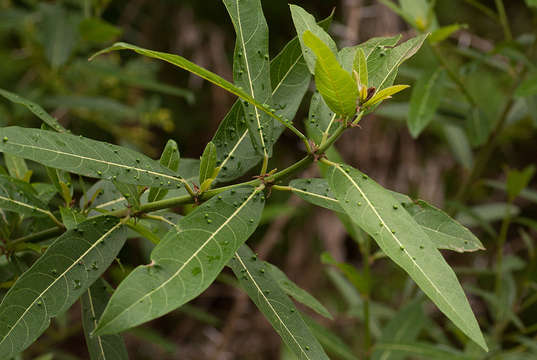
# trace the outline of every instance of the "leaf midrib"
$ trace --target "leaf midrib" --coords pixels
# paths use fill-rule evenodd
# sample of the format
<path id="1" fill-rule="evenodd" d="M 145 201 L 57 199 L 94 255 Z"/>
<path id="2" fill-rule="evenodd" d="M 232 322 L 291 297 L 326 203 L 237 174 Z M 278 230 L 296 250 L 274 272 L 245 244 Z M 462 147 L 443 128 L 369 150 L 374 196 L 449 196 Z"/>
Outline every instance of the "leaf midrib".
<path id="1" fill-rule="evenodd" d="M 94 327 L 94 329 L 97 325 L 97 316 L 94 307 L 90 288 L 89 287 L 87 291 L 88 293 L 88 301 L 90 306 L 90 310 L 92 315 L 91 319 L 93 319 Z M 101 336 L 97 336 L 97 338 L 99 346 L 103 359 L 106 359 L 106 357 L 102 343 L 102 341 Z"/>
<path id="2" fill-rule="evenodd" d="M 40 292 L 38 296 L 34 300 L 26 309 L 16 322 L 14 323 L 4 337 L 0 341 L 1 345 L 11 333 L 17 326 L 27 313 L 33 306 L 46 292 L 69 272 L 73 267 L 77 265 L 80 260 L 82 259 L 109 235 L 123 224 L 119 222 L 99 238 L 80 256 L 61 274 L 53 281 L 51 283 L 47 288 Z"/>
<path id="3" fill-rule="evenodd" d="M 372 204 L 369 199 L 354 180 L 354 179 L 347 174 L 341 167 L 341 166 L 337 164 L 333 166 L 338 169 L 353 185 L 360 193 L 379 220 L 387 230 L 390 236 L 396 241 L 399 246 L 404 246 L 398 239 L 388 226 Z M 440 297 L 442 297 L 447 305 L 451 308 L 454 314 L 460 319 L 462 323 L 466 323 L 463 318 L 459 316 L 457 311 L 452 305 L 450 301 L 445 298 L 442 293 L 430 279 L 420 266 L 416 262 L 412 257 L 408 255 L 405 250 L 406 255 L 416 267 L 424 276 L 434 289 Z"/>
<path id="4" fill-rule="evenodd" d="M 252 282 L 255 286 L 257 290 L 258 294 L 260 294 L 264 300 L 268 305 L 278 320 L 289 334 L 293 340 L 297 345 L 306 358 L 309 359 L 308 355 L 304 350 L 301 345 L 296 339 L 294 335 L 288 328 L 285 323 L 280 317 L 258 284 L 242 260 L 242 259 L 238 252 L 236 252 L 235 255 L 241 264 L 241 265 L 250 278 Z"/>
<path id="5" fill-rule="evenodd" d="M 142 297 L 137 300 L 127 307 L 113 318 L 113 319 L 103 326 L 104 327 L 108 326 L 117 320 L 125 313 L 138 303 L 159 290 L 165 286 L 171 281 L 179 275 L 183 270 L 207 245 L 218 234 L 250 201 L 262 188 L 256 188 L 248 198 L 221 224 L 209 237 L 181 266 L 176 272 L 160 285 L 148 292 Z"/>
<path id="6" fill-rule="evenodd" d="M 29 208 L 43 213 L 48 215 L 49 213 L 50 215 L 50 211 L 37 207 L 9 198 L 3 197 L 5 196 L 0 196 L 0 200 L 4 200 L 5 201 L 14 203 L 20 206 Z"/>

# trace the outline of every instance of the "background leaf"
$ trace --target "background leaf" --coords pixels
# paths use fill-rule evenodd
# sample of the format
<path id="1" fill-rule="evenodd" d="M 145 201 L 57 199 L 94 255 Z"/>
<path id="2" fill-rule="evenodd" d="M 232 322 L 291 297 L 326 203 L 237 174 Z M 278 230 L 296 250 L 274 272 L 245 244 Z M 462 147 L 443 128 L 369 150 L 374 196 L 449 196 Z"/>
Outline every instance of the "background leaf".
<path id="1" fill-rule="evenodd" d="M 41 214 L 49 216 L 50 212 L 47 207 L 37 196 L 37 194 L 30 184 L 20 180 L 4 175 L 0 175 L 0 208 L 5 210 L 12 211 L 22 214 L 33 216 Z"/>
<path id="2" fill-rule="evenodd" d="M 264 204 L 264 198 L 259 189 L 243 188 L 235 190 L 229 190 L 211 199 L 180 220 L 176 228 L 172 228 L 151 253 L 151 264 L 139 266 L 124 279 L 116 290 L 102 316 L 95 332 L 98 335 L 115 333 L 156 318 L 173 310 L 197 296 L 211 284 L 234 253 L 247 239 L 255 229 L 260 218 Z"/>
<path id="3" fill-rule="evenodd" d="M 10 289 L 0 305 L 0 353 L 8 358 L 23 350 L 36 340 L 49 325 L 51 318 L 59 315 L 69 308 L 106 269 L 113 260 L 125 242 L 125 232 L 118 218 L 104 216 L 82 222 L 77 228 L 68 231 L 61 235 L 33 265 L 30 269 L 25 272 Z"/>
<path id="4" fill-rule="evenodd" d="M 109 298 L 109 293 L 113 290 L 103 279 L 99 279 L 81 296 L 82 321 L 86 342 L 90 355 L 91 360 L 124 360 L 128 359 L 128 355 L 123 338 L 119 335 L 90 336 L 97 324 L 97 320 L 104 310 Z"/>

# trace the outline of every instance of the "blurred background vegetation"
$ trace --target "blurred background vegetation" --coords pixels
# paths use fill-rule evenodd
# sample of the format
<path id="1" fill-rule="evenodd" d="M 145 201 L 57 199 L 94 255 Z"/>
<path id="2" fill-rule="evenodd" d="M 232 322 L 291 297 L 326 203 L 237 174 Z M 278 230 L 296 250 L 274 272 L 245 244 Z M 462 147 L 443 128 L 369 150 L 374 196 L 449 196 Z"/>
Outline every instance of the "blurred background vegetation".
<path id="1" fill-rule="evenodd" d="M 473 169 L 478 151 L 485 146 L 491 128 L 484 138 L 467 130 L 467 107 L 455 82 L 445 79 L 443 93 L 431 124 L 414 140 L 406 126 L 411 92 L 399 95 L 361 122 L 361 127 L 345 134 L 337 147 L 346 161 L 364 171 L 386 187 L 424 199 L 455 214 L 478 235 L 488 250 L 470 254 L 444 253 L 455 268 L 485 332 L 497 321 L 497 310 L 506 309 L 507 322 L 495 346 L 515 350 L 513 360 L 537 347 L 536 274 L 534 246 L 537 224 L 537 195 L 531 185 L 515 200 L 509 201 L 504 189 L 508 169 L 520 169 L 537 162 L 537 96 L 512 97 L 520 66 L 534 73 L 536 64 L 534 54 L 525 52 L 536 39 L 535 13 L 521 0 L 504 1 L 511 34 L 486 9 L 497 9 L 495 0 L 437 0 L 435 8 L 438 25 L 467 24 L 441 44 L 442 56 L 465 84 L 487 119 L 506 118 L 482 173 L 463 196 L 457 196 L 463 178 Z M 0 87 L 19 94 L 42 105 L 73 133 L 132 147 L 157 159 L 169 137 L 178 141 L 182 157 L 198 158 L 233 102 L 233 96 L 173 66 L 126 53 L 114 53 L 88 62 L 88 56 L 119 39 L 147 48 L 179 54 L 231 80 L 234 30 L 221 1 L 175 0 L 66 0 L 62 1 L 0 0 Z M 355 287 L 333 267 L 321 263 L 320 254 L 327 250 L 336 260 L 360 267 L 362 258 L 335 215 L 283 194 L 274 194 L 251 243 L 261 256 L 283 268 L 290 278 L 317 296 L 334 313 L 335 321 L 324 324 L 340 336 L 356 354 L 362 354 L 362 300 Z M 131 359 L 287 359 L 277 335 L 244 295 L 228 285 L 226 273 L 200 297 L 169 316 L 125 333 Z M 373 37 L 402 33 L 405 39 L 415 33 L 403 19 L 378 0 L 314 0 L 294 2 L 321 19 L 336 8 L 331 32 L 342 46 L 354 45 Z M 378 339 L 386 322 L 418 293 L 415 286 L 393 263 L 379 259 L 373 263 L 373 337 Z M 55 321 L 45 335 L 24 354 L 27 359 L 47 353 L 47 359 L 87 359 L 80 322 L 78 306 Z M 271 56 L 276 54 L 295 34 L 286 0 L 263 0 L 263 5 L 270 31 Z M 425 315 L 414 319 L 420 338 L 462 348 L 461 335 L 426 301 Z M 505 214 L 514 221 L 508 228 L 504 262 L 506 289 L 499 299 L 490 291 L 495 261 L 495 246 Z M 126 249 L 106 277 L 115 285 L 134 267 L 147 259 L 148 243 L 142 239 Z M 412 84 L 428 70 L 439 65 L 432 46 L 425 46 L 416 57 L 404 65 L 396 82 Z M 0 126 L 15 125 L 38 127 L 40 122 L 24 108 L 0 99 Z M 281 168 L 300 157 L 302 150 L 294 137 L 284 134 L 275 150 L 272 166 Z M 307 117 L 307 98 L 294 121 L 300 128 Z M 470 359 L 475 350 L 469 344 L 465 350 Z M 47 174 L 36 168 L 34 176 L 45 178 Z M 310 168 L 303 176 L 317 176 L 316 170 Z M 334 358 L 349 358 L 337 353 Z"/>

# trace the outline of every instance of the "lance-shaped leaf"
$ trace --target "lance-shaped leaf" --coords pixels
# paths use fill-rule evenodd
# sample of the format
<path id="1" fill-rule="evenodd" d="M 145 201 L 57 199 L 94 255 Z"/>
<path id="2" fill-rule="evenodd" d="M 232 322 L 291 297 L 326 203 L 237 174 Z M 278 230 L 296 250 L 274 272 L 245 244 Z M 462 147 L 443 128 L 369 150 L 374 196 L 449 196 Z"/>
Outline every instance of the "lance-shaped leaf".
<path id="1" fill-rule="evenodd" d="M 17 127 L 16 126 L 0 128 L 0 151 L 12 154 L 35 161 L 47 166 L 94 178 L 104 178 L 130 184 L 143 185 L 170 188 L 182 187 L 184 180 L 176 176 L 174 172 L 146 156 L 131 149 L 65 133 L 57 133 L 43 130 Z"/>
<path id="2" fill-rule="evenodd" d="M 391 48 L 381 45 L 369 57 L 368 62 L 369 86 L 375 87 L 378 91 L 388 87 L 392 84 L 396 77 L 399 66 L 406 60 L 413 56 L 421 47 L 428 34 L 424 34 L 413 38 L 393 48 Z"/>
<path id="3" fill-rule="evenodd" d="M 254 150 L 249 134 L 243 107 L 238 100 L 223 120 L 214 136 L 213 141 L 217 148 L 217 165 L 221 167 L 216 181 L 227 181 L 232 180 L 246 172 L 258 163 L 263 157 Z M 283 118 L 293 119 L 298 108 L 309 86 L 311 77 L 303 57 L 298 38 L 294 37 L 270 63 L 270 73 L 272 88 L 272 102 L 278 114 Z M 275 121 L 273 137 L 275 143 L 285 128 L 281 123 Z M 318 24 L 324 28 L 328 27 L 331 21 L 331 16 Z"/>
<path id="4" fill-rule="evenodd" d="M 233 75 L 235 84 L 243 88 L 247 94 L 262 104 L 270 103 L 272 93 L 270 76 L 268 46 L 268 27 L 262 9 L 260 0 L 223 0 L 236 31 L 236 41 L 234 54 Z M 256 151 L 266 157 L 272 153 L 273 134 L 273 120 L 266 114 L 244 101 L 243 106 L 244 112 L 247 116 L 247 126 Z"/>
<path id="5" fill-rule="evenodd" d="M 444 71 L 440 68 L 434 69 L 436 70 L 426 72 L 419 78 L 414 87 L 411 96 L 409 114 L 408 112 L 407 124 L 411 134 L 416 139 L 431 121 L 441 101 L 444 87 Z"/>
<path id="6" fill-rule="evenodd" d="M 160 164 L 173 171 L 176 173 L 179 167 L 180 157 L 180 153 L 176 142 L 170 139 L 167 143 L 159 160 Z M 158 188 L 152 187 L 149 192 L 148 199 L 149 202 L 157 201 L 163 199 L 166 195 L 168 191 L 167 189 Z"/>
<path id="7" fill-rule="evenodd" d="M 98 279 L 84 294 L 81 298 L 82 318 L 82 323 L 87 346 L 91 360 L 124 360 L 128 359 L 128 355 L 124 341 L 120 335 L 90 336 L 97 324 L 97 321 L 104 310 L 109 298 L 109 294 L 112 290 L 110 286 L 102 279 Z"/>
<path id="8" fill-rule="evenodd" d="M 287 276 L 284 272 L 274 265 L 266 262 L 266 267 L 267 267 L 272 278 L 277 282 L 280 287 L 285 293 L 293 298 L 297 301 L 307 306 L 319 314 L 330 319 L 334 319 L 330 313 L 318 300 L 305 290 L 300 287 L 295 283 L 287 277 Z"/>
<path id="9" fill-rule="evenodd" d="M 483 336 L 462 289 L 454 273 L 427 235 L 410 215 L 398 207 L 398 203 L 391 193 L 372 180 L 368 176 L 349 166 L 332 163 L 331 170 L 327 175 L 329 184 L 340 204 L 354 222 L 375 239 L 378 245 L 387 256 L 404 269 L 423 291 L 437 306 L 445 315 L 471 339 L 483 348 L 488 349 Z"/>
<path id="10" fill-rule="evenodd" d="M 4 154 L 4 159 L 9 175 L 15 178 L 29 182 L 32 174 L 32 171 L 28 169 L 27 165 L 24 159 L 20 157 L 9 154 Z"/>
<path id="11" fill-rule="evenodd" d="M 82 222 L 76 229 L 70 230 L 61 235 L 32 266 L 22 275 L 8 292 L 0 305 L 0 353 L 4 357 L 8 358 L 20 352 L 36 340 L 48 327 L 51 318 L 59 315 L 66 311 L 108 267 L 123 245 L 126 237 L 125 232 L 118 218 L 105 216 Z"/>
<path id="12" fill-rule="evenodd" d="M 395 199 L 399 200 L 402 206 L 415 220 L 429 237 L 429 238 L 438 249 L 446 249 L 461 252 L 470 252 L 485 249 L 480 240 L 469 230 L 443 211 L 433 206 L 422 200 L 412 201 L 408 196 L 395 192 L 391 192 Z"/>
<path id="13" fill-rule="evenodd" d="M 199 179 L 199 183 L 201 186 L 202 191 L 203 191 L 210 186 L 210 182 L 214 179 L 214 174 L 216 166 L 216 148 L 213 142 L 209 142 L 205 148 L 200 160 Z M 205 185 L 207 180 L 209 181 L 208 185 Z"/>
<path id="14" fill-rule="evenodd" d="M 13 102 L 24 106 L 45 123 L 55 130 L 59 132 L 65 132 L 66 130 L 57 120 L 50 115 L 39 105 L 33 102 L 18 95 L 3 89 L 0 89 L 0 95 Z"/>
<path id="15" fill-rule="evenodd" d="M 306 45 L 312 49 L 316 56 L 315 79 L 317 88 L 328 106 L 336 113 L 343 116 L 349 117 L 354 115 L 356 111 L 356 101 L 358 97 L 358 91 L 357 86 L 351 75 L 342 68 L 335 55 L 325 43 L 324 43 L 310 31 L 306 31 L 303 36 L 303 40 Z"/>
<path id="16" fill-rule="evenodd" d="M 316 59 L 316 55 L 311 50 L 303 41 L 303 36 L 306 31 L 310 31 L 326 44 L 333 53 L 337 55 L 337 47 L 334 41 L 326 31 L 327 30 L 315 22 L 316 21 L 314 17 L 302 8 L 296 5 L 291 4 L 289 5 L 293 21 L 302 50 L 303 55 L 309 70 L 313 74 L 315 73 Z"/>
<path id="17" fill-rule="evenodd" d="M 399 343 L 377 343 L 374 348 L 383 351 L 388 351 L 407 356 L 416 356 L 422 359 L 449 360 L 475 360 L 474 356 L 467 355 L 460 351 L 448 347 L 435 345 L 423 342 L 403 342 Z"/>
<path id="18" fill-rule="evenodd" d="M 334 354 L 337 359 L 348 360 L 357 360 L 357 357 L 353 354 L 353 350 L 337 335 L 333 332 L 318 323 L 313 319 L 305 314 L 301 314 L 303 319 L 314 335 L 319 341 L 329 354 Z"/>
<path id="19" fill-rule="evenodd" d="M 229 190 L 214 197 L 181 219 L 178 224 L 179 231 L 175 228 L 170 230 L 166 237 L 156 246 L 151 254 L 151 264 L 138 267 L 124 279 L 114 293 L 98 324 L 95 334 L 100 335 L 118 332 L 166 314 L 199 295 L 211 284 L 236 251 L 247 239 L 257 227 L 264 205 L 264 198 L 260 189 L 242 188 L 235 190 Z"/>
<path id="20" fill-rule="evenodd" d="M 368 80 L 367 59 L 363 48 L 358 48 L 356 52 L 355 58 L 353 62 L 353 70 L 358 74 L 359 83 L 367 88 L 368 86 Z"/>
<path id="21" fill-rule="evenodd" d="M 146 49 L 133 45 L 121 42 L 118 42 L 108 48 L 101 50 L 90 58 L 90 60 L 97 56 L 111 51 L 120 50 L 131 50 L 145 56 L 162 60 L 177 66 L 190 72 L 208 81 L 239 97 L 275 119 L 291 130 L 296 134 L 300 134 L 296 128 L 287 120 L 279 117 L 270 109 L 262 104 L 247 93 L 241 88 L 233 84 L 219 76 L 197 65 L 178 55 L 155 51 Z"/>
<path id="22" fill-rule="evenodd" d="M 383 89 L 375 93 L 368 101 L 363 104 L 364 107 L 367 107 L 372 106 L 386 99 L 389 99 L 393 95 L 409 87 L 409 85 L 394 85 L 396 86 L 391 86 Z"/>
<path id="23" fill-rule="evenodd" d="M 86 217 L 77 210 L 77 209 L 66 207 L 61 206 L 60 208 L 60 212 L 62 220 L 63 223 L 68 230 L 76 228 L 79 224 L 86 220 Z"/>
<path id="24" fill-rule="evenodd" d="M 300 359 L 329 359 L 321 346 L 312 334 L 292 302 L 282 290 L 269 273 L 269 269 L 264 262 L 258 260 L 256 256 L 245 244 L 237 252 L 229 263 L 241 286 L 269 322 L 285 343 L 295 354 Z"/>
<path id="25" fill-rule="evenodd" d="M 289 185 L 293 193 L 306 201 L 318 206 L 339 212 L 343 212 L 343 210 L 334 196 L 326 180 L 319 178 L 312 178 L 310 179 L 296 179 L 291 181 Z"/>
<path id="26" fill-rule="evenodd" d="M 21 214 L 34 216 L 40 214 L 50 216 L 50 212 L 47 207 L 37 196 L 35 191 L 31 185 L 23 181 L 4 175 L 0 175 L 0 208 L 3 209 Z"/>

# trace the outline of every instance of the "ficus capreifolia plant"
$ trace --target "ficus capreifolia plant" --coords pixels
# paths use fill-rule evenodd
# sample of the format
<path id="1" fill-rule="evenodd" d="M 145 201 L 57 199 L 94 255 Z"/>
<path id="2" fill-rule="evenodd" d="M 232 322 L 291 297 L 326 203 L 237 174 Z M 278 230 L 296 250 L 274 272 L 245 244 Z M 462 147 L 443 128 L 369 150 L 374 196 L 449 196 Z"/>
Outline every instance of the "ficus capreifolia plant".
<path id="1" fill-rule="evenodd" d="M 383 0 L 417 30 L 418 35 L 402 41 L 401 36 L 373 38 L 358 45 L 338 49 L 328 31 L 332 16 L 318 22 L 306 10 L 291 4 L 290 10 L 297 35 L 273 59 L 268 52 L 268 28 L 259 0 L 223 0 L 236 32 L 232 82 L 180 56 L 120 42 L 95 54 L 92 59 L 119 50 L 129 50 L 144 56 L 167 62 L 211 82 L 238 97 L 199 159 L 182 159 L 176 142 L 169 139 L 158 161 L 132 149 L 72 134 L 38 104 L 6 90 L 0 90 L 1 97 L 26 107 L 43 122 L 41 129 L 12 126 L 0 128 L 0 145 L 5 167 L 0 167 L 1 251 L 6 264 L 17 263 L 24 253 L 40 254 L 34 262 L 1 284 L 7 289 L 0 305 L 0 359 L 12 359 L 36 341 L 52 321 L 80 300 L 87 348 L 92 359 L 127 359 L 127 352 L 120 333 L 176 310 L 205 291 L 228 266 L 236 277 L 235 285 L 248 295 L 297 359 L 329 359 L 325 351 L 343 359 L 356 358 L 343 342 L 332 348 L 320 325 L 300 312 L 291 297 L 329 320 L 333 317 L 324 305 L 293 283 L 279 268 L 260 259 L 246 243 L 259 225 L 265 204 L 274 192 L 291 192 L 309 203 L 335 212 L 368 260 L 375 243 L 382 257 L 387 257 L 404 270 L 432 303 L 450 320 L 461 341 L 488 350 L 487 344 L 458 279 L 439 249 L 463 252 L 485 249 L 477 237 L 447 213 L 425 202 L 384 188 L 362 171 L 343 162 L 333 146 L 344 132 L 351 132 L 383 103 L 409 85 L 394 85 L 401 64 L 412 57 L 422 46 L 431 47 L 442 60 L 438 45 L 461 26 L 438 27 L 431 2 L 423 16 L 414 16 L 407 1 L 400 6 Z M 409 129 L 415 137 L 426 128 L 437 108 L 447 73 L 469 102 L 471 118 L 469 132 L 475 144 L 483 144 L 494 129 L 483 128 L 483 110 L 446 63 L 424 74 L 412 90 Z M 362 272 L 325 254 L 322 261 L 341 270 L 364 298 L 364 340 L 367 358 L 402 358 L 407 350 L 393 346 L 398 323 L 407 323 L 416 311 L 421 312 L 421 298 L 405 306 L 388 325 L 384 346 L 372 347 L 369 300 L 372 291 L 369 261 L 365 261 Z M 149 262 L 137 266 L 114 290 L 103 277 L 133 231 L 154 244 Z M 283 131 L 295 136 L 304 153 L 300 160 L 279 171 L 271 166 L 270 160 Z M 532 169 L 510 174 L 510 203 L 523 190 L 532 174 Z M 464 355 L 415 342 L 415 348 L 435 358 Z M 309 115 L 303 127 L 295 116 L 310 87 L 315 89 L 309 104 Z M 26 160 L 44 168 L 50 179 L 48 183 L 34 183 Z M 292 178 L 308 166 L 318 167 L 321 178 Z M 254 168 L 258 175 L 246 181 L 236 181 Z M 468 187 L 463 187 L 460 198 L 467 196 Z"/>

